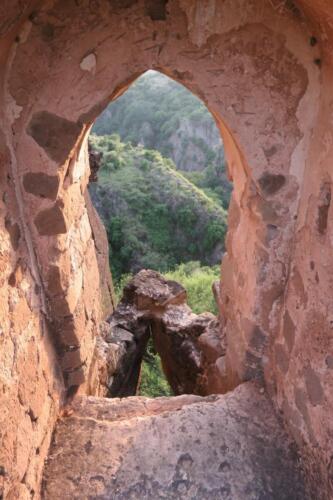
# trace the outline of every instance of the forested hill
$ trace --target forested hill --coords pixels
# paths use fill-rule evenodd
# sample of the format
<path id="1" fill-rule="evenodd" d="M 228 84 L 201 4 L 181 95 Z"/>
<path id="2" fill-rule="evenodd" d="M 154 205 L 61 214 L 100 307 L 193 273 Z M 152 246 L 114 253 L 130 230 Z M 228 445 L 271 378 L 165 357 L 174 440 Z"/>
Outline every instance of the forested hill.
<path id="1" fill-rule="evenodd" d="M 119 134 L 122 140 L 137 145 L 141 143 L 144 147 L 160 151 L 163 156 L 172 158 L 179 170 L 200 170 L 206 166 L 208 162 L 215 161 L 223 162 L 224 157 L 222 143 L 214 119 L 200 100 L 180 84 L 155 71 L 149 71 L 142 76 L 119 98 L 108 107 L 96 122 L 93 130 L 94 134 L 102 135 Z"/>
<path id="2" fill-rule="evenodd" d="M 92 135 L 90 139 L 93 149 L 103 154 L 98 183 L 90 185 L 90 190 L 94 204 L 103 220 L 107 230 L 110 246 L 110 261 L 114 277 L 117 281 L 122 274 L 137 271 L 143 268 L 151 268 L 164 272 L 183 262 L 196 261 L 210 265 L 218 263 L 223 253 L 226 228 L 226 211 L 217 203 L 186 179 L 175 167 L 171 160 L 163 157 L 159 152 L 121 142 L 119 136 L 96 136 Z"/>
<path id="3" fill-rule="evenodd" d="M 119 98 L 108 107 L 97 120 L 93 128 L 93 133 L 99 135 L 119 134 L 122 141 L 160 151 L 163 156 L 170 158 L 174 161 L 177 170 L 181 172 L 192 182 L 202 189 L 209 196 L 226 208 L 229 201 L 231 187 L 226 178 L 226 170 L 223 147 L 218 129 L 212 116 L 202 102 L 184 87 L 176 82 L 155 71 L 149 71 L 142 76 Z"/>

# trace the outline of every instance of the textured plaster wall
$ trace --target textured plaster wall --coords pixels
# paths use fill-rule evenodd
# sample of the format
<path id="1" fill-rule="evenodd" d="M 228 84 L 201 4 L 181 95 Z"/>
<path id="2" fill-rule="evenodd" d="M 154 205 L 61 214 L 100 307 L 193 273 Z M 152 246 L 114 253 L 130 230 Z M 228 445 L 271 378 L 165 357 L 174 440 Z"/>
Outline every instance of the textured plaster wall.
<path id="1" fill-rule="evenodd" d="M 314 101 L 311 105 L 316 107 L 318 113 L 316 122 L 312 130 L 312 139 L 301 189 L 301 199 L 298 212 L 287 283 L 281 299 L 283 309 L 277 327 L 277 334 L 267 354 L 269 361 L 266 370 L 266 377 L 270 382 L 273 396 L 282 412 L 298 444 L 308 456 L 309 477 L 317 491 L 329 491 L 332 496 L 333 476 L 332 414 L 333 410 L 332 388 L 333 380 L 333 298 L 332 251 L 333 237 L 331 192 L 332 188 L 333 105 L 331 92 L 332 80 L 332 73 L 324 58 L 321 74 L 323 87 L 320 101 Z M 313 493 L 318 498 L 322 497 L 317 493 Z"/>
<path id="2" fill-rule="evenodd" d="M 227 253 L 222 262 L 221 313 L 228 343 L 226 361 L 221 373 L 226 389 L 252 377 L 264 380 L 273 399 L 307 459 L 309 469 L 318 464 L 316 478 L 322 479 L 328 492 L 332 475 L 331 423 L 332 403 L 331 315 L 332 275 L 332 233 L 330 196 L 332 139 L 331 66 L 327 2 L 276 2 L 272 0 L 168 0 L 56 0 L 29 2 L 2 1 L 0 20 L 2 78 L 1 151 L 1 190 L 12 194 L 1 198 L 1 274 L 4 309 L 1 339 L 13 349 L 0 349 L 5 357 L 0 382 L 12 386 L 11 402 L 24 412 L 27 405 L 18 393 L 27 377 L 16 366 L 19 352 L 32 361 L 23 364 L 36 372 L 35 384 L 29 379 L 29 392 L 45 379 L 43 393 L 44 418 L 31 423 L 33 432 L 24 431 L 21 417 L 13 410 L 3 426 L 2 440 L 6 433 L 26 451 L 17 451 L 20 457 L 33 454 L 35 436 L 50 434 L 58 399 L 80 386 L 80 391 L 93 393 L 98 386 L 94 347 L 100 320 L 112 307 L 110 280 L 102 274 L 105 267 L 105 236 L 87 202 L 86 188 L 89 175 L 86 138 L 91 123 L 110 100 L 120 94 L 139 75 L 150 67 L 162 71 L 187 86 L 207 104 L 217 121 L 223 137 L 234 191 L 230 208 Z M 25 485 L 35 466 L 19 459 L 6 476 L 7 484 Z M 7 297 L 22 293 L 17 303 L 26 308 L 19 327 L 10 326 Z M 9 240 L 19 229 L 21 238 L 17 249 Z M 15 340 L 21 349 L 14 348 L 11 331 L 15 331 Z M 20 257 L 25 263 L 22 271 L 18 264 Z M 13 322 L 21 315 L 12 311 Z M 38 487 L 38 474 L 32 487 Z M 34 363 L 38 355 L 44 360 Z"/>
<path id="3" fill-rule="evenodd" d="M 0 494 L 9 499 L 27 499 L 37 488 L 50 442 L 52 428 L 58 415 L 61 394 L 62 376 L 47 333 L 47 325 L 44 317 L 39 284 L 34 273 L 34 264 L 31 260 L 24 235 L 24 229 L 17 204 L 15 200 L 15 178 L 10 167 L 10 155 L 6 143 L 4 134 L 0 130 L 0 363 L 0 394 L 1 401 L 0 424 Z"/>

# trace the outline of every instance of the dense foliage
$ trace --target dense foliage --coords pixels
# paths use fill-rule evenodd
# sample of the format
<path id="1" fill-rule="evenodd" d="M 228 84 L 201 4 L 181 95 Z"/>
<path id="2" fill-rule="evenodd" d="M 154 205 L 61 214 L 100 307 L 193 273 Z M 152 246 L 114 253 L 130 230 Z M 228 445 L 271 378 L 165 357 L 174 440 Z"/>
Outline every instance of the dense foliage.
<path id="1" fill-rule="evenodd" d="M 147 148 L 159 150 L 165 156 L 172 157 L 173 149 L 169 139 L 180 127 L 185 120 L 215 129 L 216 126 L 212 116 L 201 101 L 183 86 L 159 73 L 150 71 L 143 75 L 120 97 L 107 108 L 97 120 L 92 131 L 98 135 L 110 135 L 114 133 L 119 134 L 122 140 L 137 145 L 141 143 Z M 183 131 L 183 142 L 191 140 Z M 219 135 L 215 133 L 215 137 Z"/>
<path id="2" fill-rule="evenodd" d="M 187 178 L 226 209 L 229 203 L 231 186 L 227 179 L 223 147 L 218 129 L 212 116 L 202 102 L 183 86 L 159 73 L 150 70 L 142 76 L 119 98 L 108 107 L 97 120 L 93 129 L 95 135 L 107 135 L 118 134 L 123 142 L 129 142 L 134 145 L 141 145 L 148 149 L 158 150 L 164 157 L 172 158 L 176 165 L 176 169 L 182 171 Z M 113 158 L 116 163 L 116 153 L 112 153 Z"/>
<path id="3" fill-rule="evenodd" d="M 153 397 L 168 396 L 172 395 L 172 391 L 166 379 L 162 369 L 161 360 L 159 356 L 156 352 L 153 345 L 152 339 L 150 339 L 141 367 L 141 381 L 139 391 L 139 395 L 149 397 Z"/>
<path id="4" fill-rule="evenodd" d="M 113 275 L 116 281 L 125 273 L 138 271 L 143 268 L 149 268 L 165 272 L 184 262 L 195 260 L 207 265 L 215 264 L 220 261 L 224 246 L 224 240 L 226 229 L 226 212 L 221 206 L 185 178 L 180 172 L 176 171 L 172 161 L 163 157 L 156 151 L 121 142 L 118 136 L 91 136 L 91 142 L 94 149 L 103 153 L 98 185 L 90 187 L 94 203 L 104 221 L 107 230 L 110 248 L 110 259 Z"/>
<path id="5" fill-rule="evenodd" d="M 216 265 L 211 267 L 205 266 L 201 266 L 199 262 L 190 262 L 179 265 L 175 270 L 165 273 L 165 277 L 178 282 L 182 284 L 187 291 L 188 301 L 189 305 L 196 314 L 208 311 L 217 314 L 217 309 L 215 300 L 212 291 L 212 283 L 220 278 L 220 266 Z"/>

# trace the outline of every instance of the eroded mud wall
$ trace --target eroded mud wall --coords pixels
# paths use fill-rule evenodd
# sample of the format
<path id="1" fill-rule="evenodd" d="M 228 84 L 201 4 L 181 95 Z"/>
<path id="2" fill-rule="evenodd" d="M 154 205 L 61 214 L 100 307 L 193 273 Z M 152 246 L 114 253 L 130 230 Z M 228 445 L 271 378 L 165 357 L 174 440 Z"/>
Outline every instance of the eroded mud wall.
<path id="1" fill-rule="evenodd" d="M 333 445 L 331 440 L 333 403 L 332 395 L 333 373 L 333 304 L 332 245 L 333 241 L 332 204 L 333 103 L 332 98 L 332 45 L 330 17 L 333 13 L 327 2 L 320 2 L 317 8 L 309 2 L 304 2 L 305 7 L 309 6 L 316 26 L 316 36 L 309 41 L 314 45 L 321 44 L 321 56 L 314 62 L 320 67 L 321 85 L 320 99 L 308 102 L 308 108 L 316 108 L 317 116 L 312 131 L 311 144 L 306 158 L 304 174 L 300 189 L 300 201 L 286 286 L 281 301 L 283 305 L 274 344 L 267 352 L 266 378 L 269 382 L 273 396 L 307 461 L 309 481 L 312 485 L 314 498 L 332 498 Z"/>
<path id="2" fill-rule="evenodd" d="M 326 46 L 331 32 L 321 22 L 328 14 L 326 2 L 316 2 L 323 9 L 312 23 L 313 4 L 259 0 L 192 1 L 108 0 L 57 1 L 47 0 L 38 2 L 3 2 L 1 32 L 3 47 L 2 124 L 5 161 L 11 180 L 2 175 L 3 191 L 12 183 L 10 202 L 3 197 L 2 227 L 3 291 L 16 295 L 21 287 L 9 283 L 21 253 L 28 263 L 22 275 L 28 284 L 23 301 L 27 303 L 38 294 L 38 305 L 23 315 L 32 329 L 22 327 L 26 340 L 20 344 L 24 357 L 29 355 L 28 335 L 41 338 L 46 318 L 49 333 L 34 343 L 33 356 L 53 343 L 58 360 L 44 370 L 47 383 L 52 385 L 54 367 L 60 366 L 58 381 L 64 380 L 64 388 L 94 393 L 99 385 L 94 360 L 94 346 L 100 320 L 112 304 L 107 296 L 101 299 L 101 267 L 105 253 L 96 241 L 96 225 L 84 199 L 89 175 L 85 138 L 92 122 L 113 96 L 119 95 L 139 74 L 152 67 L 178 80 L 203 99 L 216 118 L 222 132 L 234 188 L 229 217 L 228 252 L 222 265 L 221 314 L 228 344 L 225 374 L 230 388 L 249 378 L 265 379 L 271 395 L 311 464 L 318 461 L 327 492 L 332 451 L 328 437 L 332 429 L 329 416 L 332 410 L 330 345 L 331 255 L 330 195 L 331 113 L 331 64 Z M 13 404 L 19 405 L 18 390 L 25 376 L 14 371 L 9 357 L 2 378 L 11 382 L 15 395 Z M 14 249 L 8 237 L 19 218 L 21 248 Z M 11 425 L 21 433 L 21 420 L 12 410 L 10 423 L 4 422 L 4 436 Z M 16 462 L 7 478 L 11 484 L 24 480 Z M 34 426 L 31 433 L 23 432 L 22 448 L 31 450 L 31 437 L 38 434 Z M 4 320 L 4 341 L 11 345 L 10 324 Z M 53 411 L 51 403 L 45 414 L 51 429 Z M 7 319 L 7 300 L 4 296 L 4 315 Z"/>
<path id="3" fill-rule="evenodd" d="M 58 414 L 62 395 L 62 375 L 49 337 L 44 304 L 38 275 L 36 273 L 35 261 L 27 244 L 24 225 L 16 199 L 15 186 L 15 177 L 11 168 L 11 160 L 4 133 L 0 129 L 0 396 L 0 497 L 11 499 L 21 499 L 28 498 L 39 489 L 40 478 L 50 442 L 52 430 Z"/>
<path id="4" fill-rule="evenodd" d="M 43 158 L 38 154 L 28 162 L 29 151 L 19 160 L 17 150 L 20 135 L 14 124 L 25 108 L 12 100 L 9 81 L 17 48 L 26 40 L 36 7 L 40 8 L 41 2 L 6 2 L 0 9 L 1 96 L 0 137 L 0 389 L 1 397 L 0 436 L 0 498 L 13 499 L 39 498 L 41 476 L 55 422 L 66 399 L 68 390 L 81 386 L 83 392 L 93 392 L 97 384 L 96 370 L 93 363 L 95 339 L 100 319 L 113 310 L 108 267 L 104 269 L 108 254 L 104 228 L 97 218 L 92 232 L 90 223 L 94 218 L 94 209 L 86 204 L 84 194 L 89 174 L 86 149 L 71 164 L 71 189 L 67 190 L 67 200 L 58 197 L 59 187 L 63 183 L 68 162 L 66 151 L 66 168 L 62 169 L 61 150 L 70 144 L 74 132 L 59 118 L 53 125 L 53 129 L 36 130 L 49 145 L 60 164 L 54 168 L 51 157 Z M 17 75 L 19 94 L 26 96 L 25 104 L 29 107 L 38 93 L 38 86 L 33 90 L 26 87 L 27 81 L 23 75 Z M 55 132 L 64 126 L 64 139 L 58 141 Z M 33 72 L 34 62 L 25 58 L 26 68 Z M 66 217 L 62 212 L 66 204 Z"/>

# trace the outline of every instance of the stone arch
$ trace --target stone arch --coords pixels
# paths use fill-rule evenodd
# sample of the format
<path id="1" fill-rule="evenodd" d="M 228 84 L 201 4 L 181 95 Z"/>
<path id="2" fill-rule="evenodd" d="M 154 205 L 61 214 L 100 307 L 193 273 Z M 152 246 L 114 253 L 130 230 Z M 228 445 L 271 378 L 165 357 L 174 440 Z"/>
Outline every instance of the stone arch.
<path id="1" fill-rule="evenodd" d="M 232 5 L 226 2 L 215 14 L 221 18 L 229 17 L 229 25 L 214 26 L 212 35 L 202 33 L 197 18 L 201 11 L 190 8 L 183 2 L 151 7 L 149 2 L 131 2 L 127 5 L 96 3 L 96 9 L 88 2 L 78 7 L 61 3 L 30 16 L 19 35 L 7 75 L 8 113 L 12 113 L 18 173 L 23 179 L 21 190 L 24 201 L 27 224 L 34 245 L 38 250 L 37 260 L 50 322 L 61 351 L 61 361 L 68 386 L 84 382 L 83 365 L 89 366 L 95 332 L 87 335 L 87 323 L 98 324 L 98 317 L 89 316 L 97 308 L 90 298 L 84 299 L 84 280 L 99 282 L 88 277 L 96 265 L 83 269 L 74 246 L 65 251 L 69 240 L 78 238 L 85 230 L 90 262 L 96 260 L 82 193 L 87 180 L 86 153 L 79 148 L 90 125 L 106 104 L 124 90 L 145 69 L 154 68 L 184 84 L 204 101 L 215 117 L 225 142 L 230 172 L 235 187 L 229 220 L 228 252 L 224 264 L 221 299 L 230 347 L 229 367 L 230 387 L 241 380 L 258 376 L 262 370 L 261 358 L 271 332 L 269 314 L 283 292 L 288 264 L 288 249 L 298 197 L 298 179 L 292 172 L 292 156 L 305 140 L 296 118 L 305 95 L 315 86 L 316 70 L 313 66 L 311 48 L 299 54 L 297 44 L 303 36 L 291 14 L 283 34 L 278 29 L 269 7 L 264 2 L 259 16 L 252 4 L 246 6 L 242 25 Z M 100 11 L 108 9 L 104 27 L 100 29 Z M 33 74 L 26 63 L 35 53 L 35 69 Z M 246 245 L 234 244 L 235 236 L 241 232 Z M 284 255 L 277 266 L 276 246 Z M 87 345 L 79 355 L 78 345 Z M 142 18 L 140 26 L 135 22 L 138 15 Z"/>
<path id="2" fill-rule="evenodd" d="M 244 380 L 264 377 L 273 398 L 284 412 L 294 434 L 314 446 L 313 428 L 318 404 L 311 391 L 323 366 L 317 350 L 308 345 L 303 367 L 294 347 L 298 331 L 298 353 L 302 351 L 302 332 L 296 328 L 300 310 L 304 310 L 311 305 L 304 283 L 309 279 L 297 238 L 301 232 L 314 250 L 329 245 L 326 225 L 317 248 L 305 223 L 309 217 L 316 218 L 316 200 L 332 181 L 316 180 L 310 171 L 318 156 L 322 170 L 326 172 L 332 143 L 330 100 L 322 89 L 331 85 L 330 73 L 321 68 L 321 44 L 308 43 L 314 32 L 320 32 L 317 15 L 314 26 L 293 2 L 285 2 L 282 10 L 272 1 L 261 0 L 226 2 L 178 0 L 151 2 L 147 0 L 82 0 L 74 2 L 46 0 L 31 3 L 25 8 L 8 3 L 8 21 L 1 26 L 1 60 L 7 62 L 1 80 L 1 152 L 13 181 L 10 190 L 14 206 L 6 206 L 10 215 L 5 224 L 13 242 L 13 269 L 17 260 L 14 246 L 19 232 L 26 248 L 29 284 L 35 285 L 38 314 L 46 320 L 59 351 L 60 366 L 67 388 L 80 385 L 82 392 L 94 393 L 98 384 L 93 355 L 99 321 L 102 317 L 97 244 L 92 234 L 92 218 L 83 195 L 88 180 L 87 155 L 82 143 L 91 123 L 108 102 L 148 68 L 157 69 L 181 82 L 205 102 L 217 121 L 224 140 L 234 191 L 230 209 L 226 256 L 223 261 L 220 306 L 228 341 L 228 351 L 225 373 L 226 387 L 230 388 Z M 316 125 L 317 113 L 324 117 L 324 126 L 319 127 L 316 138 L 323 150 L 313 144 L 312 133 Z M 303 376 L 297 399 L 292 385 L 286 386 L 287 376 L 295 385 L 298 371 Z M 325 332 L 330 328 L 321 310 L 316 323 Z M 106 282 L 105 311 L 113 307 Z M 58 400 L 63 389 L 61 375 L 56 374 Z M 326 450 L 322 468 L 325 478 L 330 451 Z M 330 45 L 327 41 L 323 49 L 329 63 Z M 310 204 L 311 183 L 317 187 Z M 328 132 L 322 144 L 320 135 L 327 127 Z M 327 199 L 322 202 L 327 213 L 330 208 Z M 314 402 L 309 410 L 308 392 Z M 289 370 L 290 358 L 296 362 Z M 321 437 L 323 448 L 328 439 Z"/>

